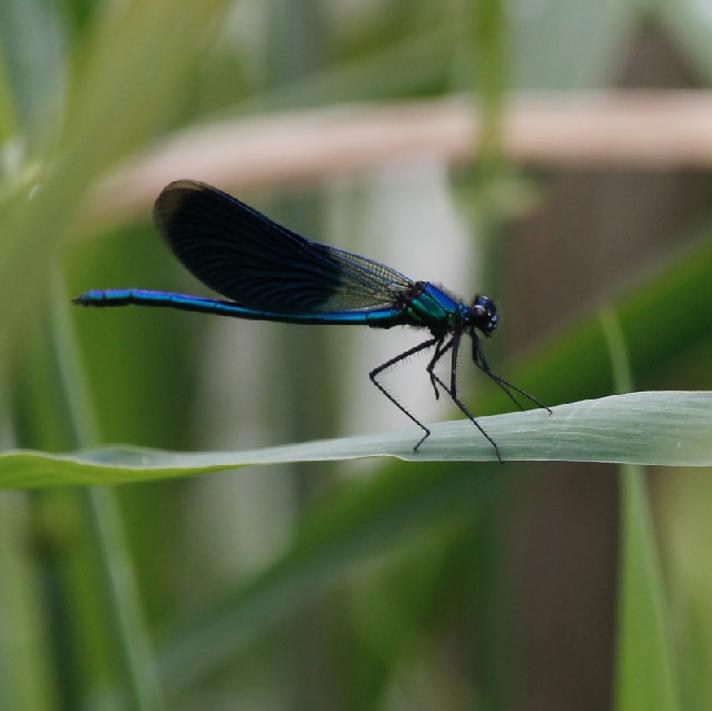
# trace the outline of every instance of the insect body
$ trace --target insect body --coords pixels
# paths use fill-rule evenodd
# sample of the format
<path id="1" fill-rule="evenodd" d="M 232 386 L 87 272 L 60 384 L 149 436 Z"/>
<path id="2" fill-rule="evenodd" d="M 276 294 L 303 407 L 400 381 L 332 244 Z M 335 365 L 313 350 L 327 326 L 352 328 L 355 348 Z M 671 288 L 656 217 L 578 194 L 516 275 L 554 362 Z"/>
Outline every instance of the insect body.
<path id="1" fill-rule="evenodd" d="M 471 337 L 473 363 L 508 394 L 515 404 L 521 408 L 514 393 L 521 394 L 542 408 L 541 402 L 491 371 L 481 346 L 481 336 L 490 336 L 499 324 L 494 302 L 478 294 L 469 305 L 429 282 L 415 281 L 376 261 L 309 240 L 276 223 L 239 200 L 215 188 L 196 181 L 182 180 L 171 183 L 162 191 L 155 204 L 154 217 L 158 229 L 177 258 L 195 277 L 227 299 L 206 298 L 169 292 L 134 289 L 91 290 L 73 300 L 83 306 L 114 307 L 132 304 L 216 314 L 246 319 L 322 325 L 363 325 L 385 329 L 402 325 L 428 330 L 429 338 L 369 372 L 372 384 L 425 432 L 413 449 L 417 451 L 430 434 L 430 430 L 384 388 L 378 378 L 382 372 L 408 357 L 429 348 L 435 349 L 426 369 L 437 399 L 443 390 L 491 444 L 501 462 L 500 450 L 457 395 L 457 357 L 463 335 Z M 448 383 L 435 373 L 436 363 L 449 354 L 451 366 Z"/>

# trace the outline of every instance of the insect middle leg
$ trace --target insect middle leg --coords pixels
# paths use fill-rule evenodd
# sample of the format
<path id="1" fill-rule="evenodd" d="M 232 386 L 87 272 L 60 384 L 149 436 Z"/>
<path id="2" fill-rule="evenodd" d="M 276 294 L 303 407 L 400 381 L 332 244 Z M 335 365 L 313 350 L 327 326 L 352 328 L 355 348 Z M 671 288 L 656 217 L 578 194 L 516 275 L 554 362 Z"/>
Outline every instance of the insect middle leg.
<path id="1" fill-rule="evenodd" d="M 440 392 L 437 386 L 436 380 L 433 374 L 433 370 L 438 361 L 442 358 L 445 353 L 452 347 L 453 339 L 443 346 L 446 337 L 442 337 L 435 343 L 435 351 L 426 369 L 427 372 L 434 390 L 436 400 L 438 400 L 440 396 Z"/>
<path id="2" fill-rule="evenodd" d="M 420 446 L 430 435 L 431 431 L 421 422 L 392 395 L 386 390 L 376 378 L 379 374 L 401 361 L 419 352 L 435 345 L 439 341 L 443 341 L 438 337 L 433 337 L 390 359 L 370 372 L 369 377 L 372 383 L 400 410 L 424 431 L 424 435 L 416 444 L 413 451 L 417 451 Z"/>
<path id="3" fill-rule="evenodd" d="M 448 345 L 448 350 L 452 347 L 451 368 L 450 387 L 447 386 L 441 378 L 431 371 L 431 377 L 433 377 L 438 385 L 447 393 L 456 405 L 466 416 L 492 446 L 499 462 L 503 462 L 498 446 L 494 440 L 477 421 L 474 416 L 464 403 L 457 397 L 457 384 L 456 380 L 457 368 L 457 358 L 461 337 L 461 333 L 456 333 L 451 341 Z"/>

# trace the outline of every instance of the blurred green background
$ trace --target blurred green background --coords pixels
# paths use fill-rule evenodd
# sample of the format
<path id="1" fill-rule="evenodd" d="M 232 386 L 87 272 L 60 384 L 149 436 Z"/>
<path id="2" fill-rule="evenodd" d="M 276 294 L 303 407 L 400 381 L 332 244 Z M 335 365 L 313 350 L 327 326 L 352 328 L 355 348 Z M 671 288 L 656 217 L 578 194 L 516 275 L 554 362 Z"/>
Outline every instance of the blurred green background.
<path id="1" fill-rule="evenodd" d="M 67 299 L 89 288 L 136 287 L 206 293 L 171 257 L 150 225 L 151 171 L 215 182 L 303 234 L 383 261 L 414 277 L 440 282 L 469 299 L 476 290 L 497 298 L 504 320 L 487 351 L 497 370 L 553 405 L 632 387 L 615 376 L 601 309 L 615 316 L 635 389 L 712 389 L 712 218 L 708 159 L 628 160 L 557 160 L 542 150 L 526 161 L 511 153 L 502 120 L 521 91 L 561 98 L 607 89 L 704 90 L 712 80 L 712 0 L 443 0 L 103 0 L 0 0 L 0 350 L 5 446 L 64 451 L 113 441 L 178 450 L 236 449 L 397 428 L 408 424 L 368 383 L 367 371 L 418 341 L 414 333 L 290 327 L 152 310 L 79 311 Z M 651 470 L 652 518 L 629 510 L 631 473 L 606 464 L 389 464 L 361 462 L 257 469 L 157 484 L 0 495 L 0 708 L 5 709 L 568 709 L 712 709 L 712 567 L 709 562 L 711 488 L 706 471 Z M 314 137 L 302 119 L 334 108 L 360 125 L 358 106 L 408 106 L 464 97 L 482 131 L 476 157 L 414 147 L 355 168 L 347 150 L 302 173 L 292 168 Z M 398 368 L 387 384 L 430 422 L 456 415 L 446 402 L 434 403 L 421 359 Z M 275 127 L 262 176 L 259 160 L 216 166 L 224 130 Z M 478 415 L 508 408 L 500 393 L 473 375 L 462 357 L 462 390 Z M 651 565 L 637 588 L 628 555 Z M 649 605 L 658 627 L 635 626 L 635 614 Z"/>

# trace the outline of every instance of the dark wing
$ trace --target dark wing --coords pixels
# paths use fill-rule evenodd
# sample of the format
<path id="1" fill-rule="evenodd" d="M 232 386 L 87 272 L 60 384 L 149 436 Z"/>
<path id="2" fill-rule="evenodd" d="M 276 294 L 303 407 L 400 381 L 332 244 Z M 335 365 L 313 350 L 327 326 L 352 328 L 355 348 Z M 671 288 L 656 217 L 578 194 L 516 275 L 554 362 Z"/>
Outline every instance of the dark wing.
<path id="1" fill-rule="evenodd" d="M 168 184 L 157 199 L 154 210 L 156 225 L 177 257 L 190 272 L 210 288 L 241 305 L 272 312 L 307 313 L 366 309 L 393 304 L 397 297 L 412 286 L 412 281 L 396 271 L 369 259 L 310 241 L 279 225 L 239 200 L 208 185 L 196 181 L 182 180 Z"/>

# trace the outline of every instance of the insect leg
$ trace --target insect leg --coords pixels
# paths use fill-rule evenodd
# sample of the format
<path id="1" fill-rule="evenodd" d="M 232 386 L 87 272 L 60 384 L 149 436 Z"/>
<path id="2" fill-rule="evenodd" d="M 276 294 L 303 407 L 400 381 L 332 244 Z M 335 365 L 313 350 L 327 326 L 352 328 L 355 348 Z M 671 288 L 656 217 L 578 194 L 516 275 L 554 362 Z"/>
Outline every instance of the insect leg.
<path id="1" fill-rule="evenodd" d="M 369 373 L 369 377 L 372 383 L 399 409 L 425 432 L 424 436 L 415 444 L 414 451 L 417 451 L 420 446 L 431 434 L 430 430 L 421 422 L 378 382 L 376 378 L 380 373 L 412 355 L 432 346 L 438 342 L 438 337 L 433 337 L 392 358 L 376 368 Z"/>
<path id="2" fill-rule="evenodd" d="M 551 415 L 552 412 L 550 408 L 542 403 L 536 398 L 512 383 L 494 373 L 491 369 L 486 359 L 478 339 L 473 334 L 473 360 L 476 366 L 488 377 L 496 383 L 521 410 L 525 409 L 516 398 L 511 391 L 512 390 L 528 399 L 536 405 L 547 410 Z"/>
<path id="3" fill-rule="evenodd" d="M 433 369 L 437 363 L 442 357 L 452 346 L 452 339 L 443 348 L 443 344 L 445 339 L 443 336 L 435 345 L 435 351 L 431 360 L 426 368 L 428 374 L 432 385 L 433 386 L 436 400 L 439 399 L 440 394 L 434 377 L 433 376 Z"/>
<path id="4" fill-rule="evenodd" d="M 477 421 L 474 416 L 467 407 L 457 396 L 457 385 L 456 381 L 457 365 L 457 358 L 461 337 L 461 332 L 456 332 L 452 340 L 449 345 L 452 349 L 451 368 L 451 379 L 449 388 L 436 374 L 432 373 L 432 375 L 436 381 L 451 398 L 456 405 L 466 416 L 492 446 L 499 462 L 504 463 L 496 443 L 492 438 Z"/>

